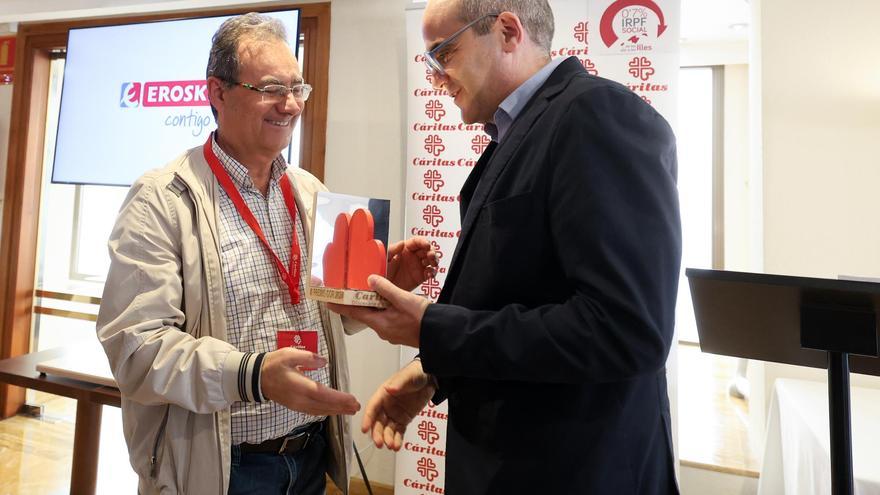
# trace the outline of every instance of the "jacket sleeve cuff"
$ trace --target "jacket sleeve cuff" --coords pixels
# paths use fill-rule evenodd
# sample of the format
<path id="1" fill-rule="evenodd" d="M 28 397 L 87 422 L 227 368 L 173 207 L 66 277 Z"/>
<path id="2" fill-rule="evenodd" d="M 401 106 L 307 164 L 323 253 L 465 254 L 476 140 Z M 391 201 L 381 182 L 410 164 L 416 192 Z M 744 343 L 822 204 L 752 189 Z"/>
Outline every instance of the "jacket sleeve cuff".
<path id="1" fill-rule="evenodd" d="M 266 402 L 265 398 L 262 394 L 260 379 L 261 364 L 266 353 L 256 353 L 232 351 L 226 357 L 223 368 L 223 383 L 224 395 L 234 401 L 257 402 Z"/>
<path id="2" fill-rule="evenodd" d="M 439 383 L 436 376 L 433 375 L 428 373 L 425 373 L 428 377 L 432 383 L 432 384 L 435 388 L 435 390 L 439 388 Z M 413 358 L 412 362 L 413 361 L 419 361 L 421 364 L 421 359 L 419 354 L 416 354 Z"/>
<path id="3" fill-rule="evenodd" d="M 450 380 L 439 376 L 426 369 L 424 358 L 426 354 L 436 350 L 431 347 L 431 339 L 434 338 L 430 335 L 432 321 L 436 321 L 437 317 L 435 314 L 437 309 L 443 305 L 430 304 L 423 315 L 420 330 L 420 346 L 419 351 L 414 358 L 421 361 L 423 372 L 430 376 L 435 387 L 435 392 L 430 401 L 436 405 L 440 404 L 447 399 L 449 392 L 449 386 Z M 430 368 L 430 363 L 426 364 Z"/>

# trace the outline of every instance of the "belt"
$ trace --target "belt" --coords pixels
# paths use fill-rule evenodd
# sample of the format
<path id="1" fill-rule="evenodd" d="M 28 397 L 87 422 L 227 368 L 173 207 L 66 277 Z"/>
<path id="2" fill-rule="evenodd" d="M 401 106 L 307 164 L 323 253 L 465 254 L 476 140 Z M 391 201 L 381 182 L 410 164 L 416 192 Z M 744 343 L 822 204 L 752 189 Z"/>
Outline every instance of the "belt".
<path id="1" fill-rule="evenodd" d="M 239 445 L 242 453 L 275 453 L 281 455 L 286 454 L 290 455 L 295 454 L 305 449 L 309 444 L 311 439 L 317 435 L 320 435 L 323 428 L 324 421 L 318 421 L 295 429 L 285 436 L 265 441 L 259 444 L 253 444 L 243 443 Z"/>

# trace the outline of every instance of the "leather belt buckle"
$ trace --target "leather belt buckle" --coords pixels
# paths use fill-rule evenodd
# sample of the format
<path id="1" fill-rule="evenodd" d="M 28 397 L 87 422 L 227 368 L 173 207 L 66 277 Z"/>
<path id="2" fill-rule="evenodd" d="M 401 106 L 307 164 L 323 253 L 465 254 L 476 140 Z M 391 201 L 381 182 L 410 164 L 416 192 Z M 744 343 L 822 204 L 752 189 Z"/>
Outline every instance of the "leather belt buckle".
<path id="1" fill-rule="evenodd" d="M 287 453 L 288 444 L 291 448 L 291 455 L 305 449 L 310 441 L 311 433 L 306 431 L 293 436 L 289 436 L 284 439 L 277 453 L 280 455 Z"/>

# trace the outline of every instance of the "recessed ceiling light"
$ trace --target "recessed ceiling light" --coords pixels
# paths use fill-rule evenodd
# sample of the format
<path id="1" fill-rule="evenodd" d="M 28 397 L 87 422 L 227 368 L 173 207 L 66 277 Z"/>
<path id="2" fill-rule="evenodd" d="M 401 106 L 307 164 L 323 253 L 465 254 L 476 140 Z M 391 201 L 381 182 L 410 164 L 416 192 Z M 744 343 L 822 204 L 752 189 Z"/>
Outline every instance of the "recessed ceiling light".
<path id="1" fill-rule="evenodd" d="M 740 22 L 736 23 L 732 23 L 727 27 L 731 30 L 737 31 L 744 30 L 748 28 L 749 24 L 745 22 Z"/>

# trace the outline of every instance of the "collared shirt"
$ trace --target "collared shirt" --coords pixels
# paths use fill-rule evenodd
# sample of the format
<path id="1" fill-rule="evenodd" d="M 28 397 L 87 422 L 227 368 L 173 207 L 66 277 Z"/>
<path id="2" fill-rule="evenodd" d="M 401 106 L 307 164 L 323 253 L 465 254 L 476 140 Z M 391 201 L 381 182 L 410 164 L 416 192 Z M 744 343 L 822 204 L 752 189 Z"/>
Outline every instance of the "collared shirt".
<path id="1" fill-rule="evenodd" d="M 510 128 L 524 107 L 537 91 L 547 80 L 553 71 L 564 61 L 566 57 L 559 57 L 550 61 L 503 100 L 496 111 L 493 118 L 494 122 L 485 124 L 485 131 L 492 139 L 500 144 Z"/>
<path id="2" fill-rule="evenodd" d="M 221 260 L 224 279 L 228 341 L 240 351 L 257 353 L 273 351 L 277 348 L 276 329 L 318 329 L 320 355 L 328 357 L 326 340 L 317 303 L 305 297 L 304 280 L 308 273 L 307 256 L 301 256 L 300 304 L 291 305 L 287 284 L 283 283 L 270 254 L 238 212 L 228 195 L 220 188 L 219 215 Z M 266 197 L 256 188 L 245 167 L 223 151 L 214 139 L 212 145 L 215 153 L 258 222 L 268 242 L 285 266 L 289 266 L 291 241 L 295 229 L 301 252 L 306 253 L 307 246 L 302 223 L 298 214 L 294 226 L 284 202 L 279 181 L 288 166 L 280 155 L 273 161 L 268 191 Z M 255 443 L 280 437 L 298 427 L 324 418 L 293 411 L 273 401 L 261 402 L 235 402 L 231 408 L 232 444 Z M 330 387 L 329 373 L 326 367 L 303 374 L 318 382 Z"/>

